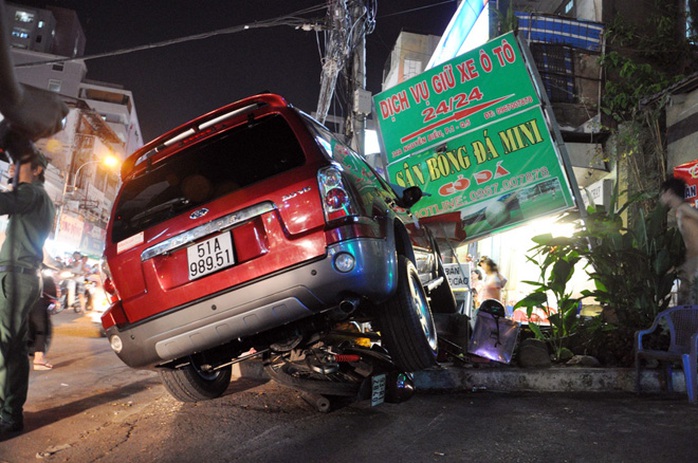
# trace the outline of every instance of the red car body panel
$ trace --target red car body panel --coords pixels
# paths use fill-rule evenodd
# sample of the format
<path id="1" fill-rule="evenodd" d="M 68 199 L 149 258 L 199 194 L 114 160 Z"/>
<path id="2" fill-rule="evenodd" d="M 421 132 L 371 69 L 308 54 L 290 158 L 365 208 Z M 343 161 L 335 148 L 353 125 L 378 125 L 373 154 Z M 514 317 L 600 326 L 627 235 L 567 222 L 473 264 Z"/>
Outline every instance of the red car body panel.
<path id="1" fill-rule="evenodd" d="M 425 229 L 417 227 L 408 210 L 398 205 L 393 190 L 342 145 L 332 146 L 316 126 L 276 95 L 257 95 L 216 110 L 161 136 L 129 157 L 122 168 L 123 185 L 117 197 L 107 233 L 105 256 L 118 299 L 101 319 L 108 336 L 119 336 L 124 347 L 117 354 L 132 367 L 149 367 L 257 333 L 337 307 L 344 298 L 358 296 L 379 304 L 395 291 L 396 246 L 395 220 L 412 240 L 417 263 L 434 261 L 435 252 Z M 329 167 L 331 176 L 341 171 L 347 189 L 334 198 L 322 186 L 318 176 Z M 348 216 L 338 221 L 324 213 L 328 202 L 352 198 L 352 211 L 338 210 L 335 214 Z M 336 255 L 353 254 L 357 264 L 345 274 L 334 264 Z M 201 175 L 196 171 L 205 163 L 208 170 Z M 257 148 L 268 145 L 265 152 L 257 153 Z M 266 134 L 267 126 L 277 131 Z M 190 173 L 194 187 L 189 188 Z M 221 178 L 209 183 L 219 173 Z"/>

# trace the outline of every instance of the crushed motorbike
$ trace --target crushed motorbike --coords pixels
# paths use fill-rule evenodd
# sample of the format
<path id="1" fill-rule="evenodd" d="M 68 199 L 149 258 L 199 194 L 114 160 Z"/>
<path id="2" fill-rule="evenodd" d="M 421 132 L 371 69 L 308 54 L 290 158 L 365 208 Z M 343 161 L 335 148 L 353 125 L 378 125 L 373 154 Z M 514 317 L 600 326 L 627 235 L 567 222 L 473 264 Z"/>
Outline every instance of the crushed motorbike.
<path id="1" fill-rule="evenodd" d="M 343 336 L 354 336 L 354 332 L 335 332 L 324 341 L 304 349 L 294 349 L 284 352 L 277 346 L 273 346 L 273 352 L 265 352 L 263 356 L 264 368 L 268 375 L 280 384 L 302 391 L 304 400 L 322 412 L 328 412 L 334 409 L 355 401 L 369 401 L 372 406 L 385 402 L 390 403 L 400 403 L 412 397 L 415 388 L 412 374 L 399 370 L 392 361 L 388 353 L 378 344 L 344 341 L 333 344 L 324 344 Z"/>
<path id="2" fill-rule="evenodd" d="M 320 329 L 311 335 L 290 336 L 284 341 L 270 344 L 268 348 L 257 350 L 251 348 L 249 352 L 230 362 L 218 365 L 217 359 L 208 357 L 204 352 L 191 357 L 188 369 L 194 377 L 225 382 L 230 382 L 230 364 L 240 363 L 242 369 L 251 358 L 261 358 L 263 367 L 268 376 L 280 384 L 301 392 L 301 397 L 320 412 L 327 413 L 355 402 L 368 402 L 372 407 L 385 403 L 401 403 L 411 398 L 415 391 L 413 374 L 399 370 L 385 349 L 379 345 L 380 336 L 367 328 L 354 324 L 337 324 L 328 329 Z M 180 387 L 168 387 L 169 391 L 178 399 L 185 402 L 197 401 Z M 160 374 L 164 385 L 179 380 L 173 370 L 161 369 Z"/>

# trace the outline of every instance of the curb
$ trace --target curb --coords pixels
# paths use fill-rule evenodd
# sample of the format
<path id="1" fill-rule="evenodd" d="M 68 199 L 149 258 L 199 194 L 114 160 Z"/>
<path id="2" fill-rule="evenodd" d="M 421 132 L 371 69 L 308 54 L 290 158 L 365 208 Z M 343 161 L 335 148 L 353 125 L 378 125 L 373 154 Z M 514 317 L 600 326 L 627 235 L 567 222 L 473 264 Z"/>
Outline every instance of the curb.
<path id="1" fill-rule="evenodd" d="M 532 369 L 526 369 L 510 367 L 467 368 L 445 364 L 440 367 L 415 373 L 415 385 L 418 390 L 446 391 L 469 390 L 473 391 L 486 390 L 509 392 L 520 391 L 559 392 L 635 392 L 635 368 L 603 368 L 559 367 Z M 662 376 L 660 371 L 643 369 L 641 373 L 641 386 L 643 392 L 653 393 L 662 391 Z M 686 392 L 684 376 L 682 371 L 674 371 L 672 377 L 675 392 Z"/>
<path id="2" fill-rule="evenodd" d="M 438 367 L 413 373 L 416 390 L 438 392 L 458 391 L 535 392 L 635 392 L 635 368 L 605 368 L 559 367 L 527 369 L 505 366 L 480 367 L 470 368 L 444 363 Z M 260 360 L 250 360 L 233 365 L 233 377 L 263 380 L 270 380 Z M 641 374 L 641 386 L 644 393 L 661 393 L 663 381 L 661 371 L 644 369 Z M 686 393 L 683 371 L 673 371 L 672 379 L 675 392 Z"/>

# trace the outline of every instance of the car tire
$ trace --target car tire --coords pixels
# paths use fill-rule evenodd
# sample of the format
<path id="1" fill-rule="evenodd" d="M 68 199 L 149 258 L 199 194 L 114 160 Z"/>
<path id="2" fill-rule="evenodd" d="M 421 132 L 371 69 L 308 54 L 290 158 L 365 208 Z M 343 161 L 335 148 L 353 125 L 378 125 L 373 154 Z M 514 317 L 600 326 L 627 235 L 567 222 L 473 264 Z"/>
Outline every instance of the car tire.
<path id="1" fill-rule="evenodd" d="M 443 282 L 438 287 L 431 291 L 429 295 L 431 308 L 433 313 L 446 314 L 450 314 L 457 313 L 458 309 L 456 301 L 449 282 L 441 259 L 438 259 L 438 277 L 443 277 Z"/>
<path id="2" fill-rule="evenodd" d="M 396 293 L 383 307 L 379 308 L 378 320 L 381 331 L 381 340 L 396 365 L 401 369 L 408 372 L 421 370 L 435 365 L 438 351 L 438 341 L 434 319 L 418 274 L 414 264 L 404 256 L 399 256 L 398 263 L 398 287 Z"/>
<path id="3" fill-rule="evenodd" d="M 195 402 L 209 400 L 219 397 L 223 394 L 230 384 L 232 373 L 232 367 L 228 366 L 211 372 L 204 371 L 195 363 L 194 358 L 190 358 L 190 363 L 180 368 L 172 369 L 163 369 L 159 370 L 160 377 L 163 384 L 170 394 L 179 401 L 186 402 Z"/>

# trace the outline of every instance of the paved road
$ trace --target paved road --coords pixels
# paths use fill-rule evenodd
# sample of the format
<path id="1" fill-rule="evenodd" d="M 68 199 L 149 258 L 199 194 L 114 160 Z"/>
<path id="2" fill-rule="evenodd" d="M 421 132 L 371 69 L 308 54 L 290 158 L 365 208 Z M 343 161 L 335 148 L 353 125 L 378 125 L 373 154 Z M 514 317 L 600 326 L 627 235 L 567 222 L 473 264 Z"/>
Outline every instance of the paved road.
<path id="1" fill-rule="evenodd" d="M 385 404 L 373 409 L 360 402 L 326 414 L 317 413 L 297 392 L 269 383 L 243 379 L 234 380 L 224 398 L 197 404 L 182 404 L 171 398 L 160 384 L 156 373 L 131 370 L 121 364 L 97 332 L 76 315 L 65 313 L 55 317 L 60 324 L 50 354 L 56 369 L 46 372 L 32 372 L 24 435 L 0 443 L 0 463 L 22 463 L 36 461 L 85 463 L 157 462 L 161 463 L 276 462 L 564 462 L 693 462 L 697 453 L 698 407 L 690 407 L 682 394 L 669 398 L 654 396 L 639 398 L 631 394 L 590 394 L 482 393 L 421 394 L 400 405 Z"/>

